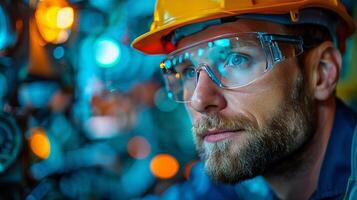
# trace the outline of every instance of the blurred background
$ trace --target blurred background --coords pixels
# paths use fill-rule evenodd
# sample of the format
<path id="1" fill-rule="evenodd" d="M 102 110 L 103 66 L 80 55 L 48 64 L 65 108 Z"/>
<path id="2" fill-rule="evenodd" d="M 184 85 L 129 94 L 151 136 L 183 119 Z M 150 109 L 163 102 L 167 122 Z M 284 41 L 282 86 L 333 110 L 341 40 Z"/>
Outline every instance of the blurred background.
<path id="1" fill-rule="evenodd" d="M 190 131 L 191 125 L 183 105 L 175 103 L 167 97 L 159 69 L 159 63 L 163 57 L 159 56 L 147 56 L 130 48 L 130 43 L 134 38 L 148 30 L 151 24 L 155 1 L 151 0 L 0 0 L 0 199 L 26 199 L 30 200 L 49 199 L 138 199 L 148 194 L 160 194 L 171 185 L 188 178 L 188 174 L 197 159 Z M 337 92 L 339 97 L 357 110 L 357 33 L 347 43 L 347 52 L 344 56 L 344 66 Z M 345 2 L 351 13 L 357 13 L 357 4 L 352 0 Z"/>

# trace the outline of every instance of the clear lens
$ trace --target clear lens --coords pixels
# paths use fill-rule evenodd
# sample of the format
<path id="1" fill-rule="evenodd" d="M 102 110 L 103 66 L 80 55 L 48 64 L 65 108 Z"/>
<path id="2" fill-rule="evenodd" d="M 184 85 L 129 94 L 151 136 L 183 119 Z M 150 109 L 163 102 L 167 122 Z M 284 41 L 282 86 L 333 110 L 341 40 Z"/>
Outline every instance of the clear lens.
<path id="1" fill-rule="evenodd" d="M 208 74 L 212 81 L 222 88 L 237 88 L 247 85 L 261 77 L 264 73 L 268 71 L 277 63 L 282 61 L 287 58 L 296 56 L 302 53 L 302 41 L 299 37 L 289 36 L 274 35 L 263 33 L 243 33 L 239 34 L 222 36 L 211 40 L 202 42 L 172 53 L 160 65 L 163 71 L 171 97 L 178 102 L 185 102 L 190 101 L 199 77 L 199 74 L 204 71 Z"/>

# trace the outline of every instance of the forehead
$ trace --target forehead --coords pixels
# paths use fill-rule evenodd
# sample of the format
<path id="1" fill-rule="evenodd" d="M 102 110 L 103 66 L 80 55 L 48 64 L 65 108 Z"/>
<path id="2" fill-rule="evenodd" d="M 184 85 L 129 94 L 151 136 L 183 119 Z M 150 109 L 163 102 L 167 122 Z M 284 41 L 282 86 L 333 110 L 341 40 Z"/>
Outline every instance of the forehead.
<path id="1" fill-rule="evenodd" d="M 202 31 L 186 37 L 182 39 L 178 42 L 178 49 L 180 49 L 195 43 L 225 34 L 245 32 L 265 32 L 269 33 L 282 34 L 287 31 L 284 31 L 284 26 L 274 23 L 267 21 L 261 20 L 257 20 L 241 19 L 234 22 L 231 22 L 218 25 L 211 26 L 207 28 Z"/>

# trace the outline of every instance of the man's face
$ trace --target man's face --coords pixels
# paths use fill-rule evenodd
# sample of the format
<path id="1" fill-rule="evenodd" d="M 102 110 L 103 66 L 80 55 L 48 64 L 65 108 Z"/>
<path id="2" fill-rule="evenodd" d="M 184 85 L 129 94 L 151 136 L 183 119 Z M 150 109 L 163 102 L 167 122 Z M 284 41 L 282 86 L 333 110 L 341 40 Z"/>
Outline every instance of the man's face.
<path id="1" fill-rule="evenodd" d="M 248 178 L 267 173 L 273 168 L 281 164 L 285 166 L 290 160 L 289 156 L 301 150 L 303 145 L 311 139 L 314 131 L 314 102 L 309 87 L 302 70 L 303 66 L 299 66 L 296 58 L 290 58 L 276 65 L 273 69 L 251 84 L 237 89 L 222 89 L 213 83 L 205 71 L 201 71 L 191 102 L 186 104 L 193 122 L 193 131 L 196 147 L 201 157 L 205 162 L 205 169 L 213 180 L 229 183 L 235 183 Z M 283 27 L 279 25 L 267 22 L 251 20 L 238 20 L 240 21 L 210 27 L 201 32 L 185 38 L 180 41 L 179 48 L 207 39 L 224 34 L 244 32 L 264 32 L 280 34 L 285 34 Z"/>

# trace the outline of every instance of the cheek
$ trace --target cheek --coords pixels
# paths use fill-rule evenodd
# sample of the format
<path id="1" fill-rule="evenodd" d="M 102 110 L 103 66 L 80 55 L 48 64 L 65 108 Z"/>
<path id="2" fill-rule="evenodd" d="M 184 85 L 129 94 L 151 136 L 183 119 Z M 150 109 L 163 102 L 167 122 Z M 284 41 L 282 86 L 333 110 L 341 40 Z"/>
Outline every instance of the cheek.
<path id="1" fill-rule="evenodd" d="M 228 104 L 227 108 L 227 112 L 232 112 L 233 115 L 238 112 L 257 122 L 259 126 L 265 121 L 271 117 L 273 113 L 288 100 L 295 85 L 295 82 L 298 75 L 298 69 L 296 65 L 289 65 L 285 65 L 277 66 L 274 69 L 259 80 L 248 86 L 237 90 L 227 92 L 226 97 Z"/>
<path id="2" fill-rule="evenodd" d="M 222 90 L 222 94 L 227 102 L 227 106 L 217 114 L 219 114 L 226 116 L 235 116 L 240 114 L 245 116 L 252 121 L 257 123 L 259 127 L 268 119 L 290 98 L 291 92 L 295 85 L 296 79 L 298 76 L 299 70 L 297 64 L 293 63 L 286 63 L 283 65 L 277 66 L 271 71 L 264 75 L 263 77 L 252 84 L 242 88 L 230 90 Z M 195 111 L 189 104 L 186 104 L 186 108 L 190 114 L 191 120 L 193 122 L 206 114 Z"/>

